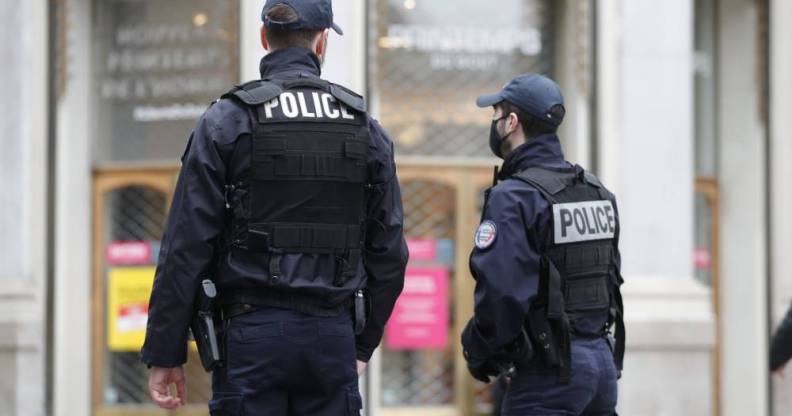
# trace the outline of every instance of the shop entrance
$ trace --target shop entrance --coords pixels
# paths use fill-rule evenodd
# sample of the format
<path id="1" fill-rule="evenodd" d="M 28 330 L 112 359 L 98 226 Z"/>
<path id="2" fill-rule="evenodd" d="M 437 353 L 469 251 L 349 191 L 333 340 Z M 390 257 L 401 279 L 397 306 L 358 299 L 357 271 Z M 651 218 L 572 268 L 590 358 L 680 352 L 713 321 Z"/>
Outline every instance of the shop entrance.
<path id="1" fill-rule="evenodd" d="M 482 203 L 482 191 L 491 183 L 491 166 L 460 165 L 414 160 L 398 165 L 405 209 L 405 229 L 413 254 L 408 273 L 405 294 L 389 325 L 381 349 L 381 357 L 369 372 L 369 389 L 361 385 L 361 390 L 368 393 L 368 414 L 390 416 L 407 415 L 430 416 L 475 414 L 490 410 L 489 388 L 469 378 L 458 341 L 464 325 L 471 316 L 474 282 L 469 273 L 467 262 Z M 186 367 L 188 406 L 176 412 L 163 411 L 153 406 L 148 398 L 147 369 L 140 363 L 139 352 L 144 340 L 149 297 L 161 239 L 178 171 L 176 166 L 102 169 L 94 173 L 94 201 L 92 303 L 92 402 L 94 415 L 207 415 L 206 403 L 211 396 L 210 379 L 201 367 L 194 348 L 190 348 Z M 438 321 L 414 323 L 408 317 L 426 301 L 408 290 L 428 278 L 444 289 L 432 296 Z M 433 338 L 414 334 L 427 325 L 436 331 Z"/>

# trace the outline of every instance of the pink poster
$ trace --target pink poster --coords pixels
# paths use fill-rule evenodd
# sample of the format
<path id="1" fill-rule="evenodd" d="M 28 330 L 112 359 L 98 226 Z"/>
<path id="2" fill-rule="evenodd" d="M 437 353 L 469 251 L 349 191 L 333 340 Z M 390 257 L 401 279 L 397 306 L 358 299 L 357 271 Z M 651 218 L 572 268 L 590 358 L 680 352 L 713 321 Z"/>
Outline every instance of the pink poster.
<path id="1" fill-rule="evenodd" d="M 449 273 L 445 267 L 408 267 L 406 272 L 404 289 L 396 304 L 391 318 L 386 328 L 386 345 L 389 349 L 400 350 L 427 349 L 443 349 L 448 345 L 449 322 L 449 304 L 448 295 Z"/>
<path id="2" fill-rule="evenodd" d="M 413 238 L 407 239 L 407 243 L 411 261 L 434 261 L 437 256 L 437 241 L 433 239 L 420 239 Z"/>
<path id="3" fill-rule="evenodd" d="M 109 243 L 106 250 L 107 263 L 110 265 L 146 265 L 152 263 L 152 250 L 151 243 L 146 241 L 117 241 Z"/>

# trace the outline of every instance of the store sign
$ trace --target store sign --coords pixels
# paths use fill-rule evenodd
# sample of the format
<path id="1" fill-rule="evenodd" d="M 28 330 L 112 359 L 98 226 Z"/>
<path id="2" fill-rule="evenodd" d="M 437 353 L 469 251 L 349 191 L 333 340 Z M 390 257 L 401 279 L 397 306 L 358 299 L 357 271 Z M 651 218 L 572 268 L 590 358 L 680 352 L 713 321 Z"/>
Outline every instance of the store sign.
<path id="1" fill-rule="evenodd" d="M 411 261 L 434 261 L 437 257 L 437 240 L 433 239 L 418 239 L 414 238 L 412 239 L 407 239 L 408 249 Z"/>
<path id="2" fill-rule="evenodd" d="M 98 102 L 95 119 L 100 161 L 111 161 L 176 159 L 184 148 L 190 132 L 209 104 L 238 82 L 238 3 L 210 0 L 108 0 L 97 3 L 95 25 L 95 89 Z"/>
<path id="3" fill-rule="evenodd" d="M 106 252 L 107 264 L 112 266 L 123 265 L 147 265 L 152 264 L 153 255 L 152 244 L 146 241 L 123 241 L 119 242 L 113 242 L 108 245 Z"/>
<path id="4" fill-rule="evenodd" d="M 386 326 L 386 346 L 393 350 L 442 349 L 448 345 L 449 325 L 449 307 L 448 292 L 449 272 L 445 267 L 408 267 L 405 277 L 404 289 L 396 304 L 391 318 Z"/>
<path id="5" fill-rule="evenodd" d="M 144 342 L 148 315 L 148 305 L 155 273 L 155 267 L 126 267 L 122 268 L 111 268 L 108 274 L 107 333 L 108 347 L 110 351 L 119 352 L 136 352 L 140 350 Z"/>

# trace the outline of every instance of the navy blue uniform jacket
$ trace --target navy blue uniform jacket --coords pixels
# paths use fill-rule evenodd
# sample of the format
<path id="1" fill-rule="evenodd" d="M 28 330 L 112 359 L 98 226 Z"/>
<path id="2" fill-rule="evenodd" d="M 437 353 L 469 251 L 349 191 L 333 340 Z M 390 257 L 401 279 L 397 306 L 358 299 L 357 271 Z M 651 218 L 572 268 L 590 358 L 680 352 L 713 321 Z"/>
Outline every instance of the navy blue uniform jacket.
<path id="1" fill-rule="evenodd" d="M 481 221 L 491 221 L 496 225 L 497 233 L 491 245 L 482 249 L 475 246 L 470 258 L 471 272 L 476 281 L 475 294 L 474 324 L 462 336 L 463 347 L 474 357 L 483 358 L 490 357 L 520 335 L 530 307 L 539 287 L 541 253 L 552 235 L 552 211 L 549 203 L 534 186 L 510 177 L 530 167 L 568 168 L 572 165 L 565 161 L 559 140 L 556 135 L 543 135 L 531 140 L 508 155 L 499 174 L 500 183 L 489 190 Z M 617 226 L 614 242 L 617 246 L 619 230 Z M 611 196 L 611 200 L 616 208 L 615 197 Z M 617 249 L 617 263 L 620 261 Z"/>
<path id="2" fill-rule="evenodd" d="M 226 184 L 237 184 L 250 168 L 250 122 L 247 111 L 235 101 L 224 99 L 215 103 L 199 120 L 182 159 L 182 165 L 163 239 L 151 297 L 146 340 L 141 353 L 142 361 L 148 365 L 169 368 L 186 363 L 186 344 L 193 306 L 202 278 L 212 275 L 219 290 L 255 288 L 268 279 L 268 269 L 258 256 L 235 248 L 221 251 L 217 246 L 230 217 L 224 194 Z M 364 273 L 356 278 L 366 285 L 371 298 L 371 313 L 365 331 L 357 337 L 357 358 L 367 362 L 382 337 L 384 326 L 403 287 L 404 271 L 408 256 L 403 234 L 403 216 L 400 190 L 396 175 L 392 142 L 377 122 L 370 119 L 371 138 L 368 159 L 369 184 L 375 186 L 368 198 L 368 221 Z M 318 57 L 307 49 L 289 48 L 270 53 L 261 62 L 261 78 L 285 78 L 299 75 L 320 77 L 320 62 Z M 327 270 L 334 270 L 334 257 L 330 255 L 304 254 L 286 254 L 282 260 L 282 273 L 312 277 L 317 283 L 329 279 Z M 317 286 L 301 288 L 302 293 L 320 298 L 351 299 L 352 293 L 338 293 L 339 288 Z"/>

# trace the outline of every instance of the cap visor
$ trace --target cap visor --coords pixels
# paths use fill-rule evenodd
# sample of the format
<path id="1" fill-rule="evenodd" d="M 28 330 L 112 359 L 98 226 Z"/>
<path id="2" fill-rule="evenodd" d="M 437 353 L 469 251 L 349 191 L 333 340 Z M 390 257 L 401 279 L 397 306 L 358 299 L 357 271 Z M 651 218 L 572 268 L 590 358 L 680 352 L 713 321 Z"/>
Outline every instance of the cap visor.
<path id="1" fill-rule="evenodd" d="M 499 103 L 503 101 L 502 92 L 497 92 L 499 93 L 487 94 L 477 97 L 476 103 L 479 107 L 483 108 L 492 106 Z"/>
<path id="2" fill-rule="evenodd" d="M 343 35 L 343 30 L 335 23 L 333 23 L 332 27 L 334 31 L 338 33 L 339 35 Z"/>

